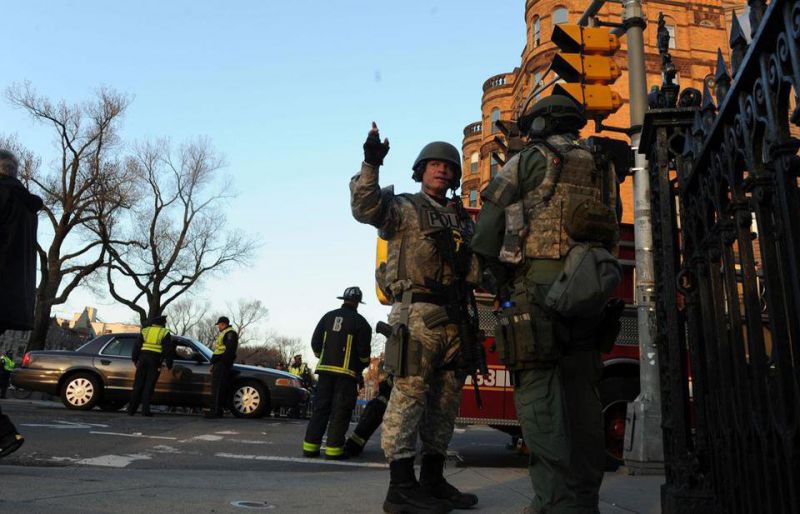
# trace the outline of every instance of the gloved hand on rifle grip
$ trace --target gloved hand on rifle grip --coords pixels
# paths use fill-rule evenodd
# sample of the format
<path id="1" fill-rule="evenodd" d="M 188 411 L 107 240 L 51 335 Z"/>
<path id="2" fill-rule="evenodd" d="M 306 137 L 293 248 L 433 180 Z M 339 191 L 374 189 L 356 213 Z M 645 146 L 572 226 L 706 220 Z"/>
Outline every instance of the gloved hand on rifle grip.
<path id="1" fill-rule="evenodd" d="M 383 160 L 389 151 L 389 143 L 388 138 L 381 142 L 379 135 L 379 130 L 375 122 L 373 122 L 367 138 L 363 146 L 364 152 L 364 162 L 373 166 L 378 166 L 383 164 Z"/>

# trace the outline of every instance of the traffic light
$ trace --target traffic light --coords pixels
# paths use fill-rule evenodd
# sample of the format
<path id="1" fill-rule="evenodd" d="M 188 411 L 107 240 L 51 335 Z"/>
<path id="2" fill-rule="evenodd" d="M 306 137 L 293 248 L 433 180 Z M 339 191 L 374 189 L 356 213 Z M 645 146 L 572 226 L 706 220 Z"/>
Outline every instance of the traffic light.
<path id="1" fill-rule="evenodd" d="M 617 36 L 611 33 L 611 29 L 603 27 L 586 27 L 570 24 L 558 24 L 553 31 L 552 40 L 561 50 L 553 56 L 552 69 L 565 83 L 556 83 L 552 93 L 568 96 L 584 107 L 588 119 L 602 119 L 621 108 L 622 100 L 619 94 L 611 89 L 610 85 L 621 75 L 621 70 L 611 57 L 621 47 Z"/>

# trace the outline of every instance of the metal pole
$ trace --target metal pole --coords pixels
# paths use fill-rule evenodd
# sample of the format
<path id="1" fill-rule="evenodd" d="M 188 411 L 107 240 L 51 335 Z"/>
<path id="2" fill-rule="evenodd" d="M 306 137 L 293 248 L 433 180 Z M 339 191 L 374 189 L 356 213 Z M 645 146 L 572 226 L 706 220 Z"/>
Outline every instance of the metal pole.
<path id="1" fill-rule="evenodd" d="M 635 298 L 638 314 L 638 333 L 640 353 L 640 393 L 636 400 L 628 405 L 626 424 L 624 456 L 626 465 L 631 472 L 638 474 L 663 472 L 663 446 L 661 426 L 661 404 L 658 356 L 654 343 L 653 332 L 655 325 L 655 290 L 649 177 L 645 155 L 638 152 L 642 126 L 647 105 L 647 90 L 643 32 L 645 26 L 641 0 L 623 0 L 623 18 L 627 42 L 630 97 L 631 144 L 635 157 L 635 165 L 633 169 L 634 227 L 636 271 Z"/>

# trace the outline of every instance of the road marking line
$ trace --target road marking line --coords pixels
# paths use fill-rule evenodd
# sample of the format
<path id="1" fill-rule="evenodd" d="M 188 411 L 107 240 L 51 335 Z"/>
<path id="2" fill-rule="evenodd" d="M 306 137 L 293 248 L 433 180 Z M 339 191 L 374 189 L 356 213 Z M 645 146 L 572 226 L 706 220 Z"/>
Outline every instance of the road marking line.
<path id="1" fill-rule="evenodd" d="M 89 434 L 106 435 L 118 436 L 127 437 L 142 438 L 151 439 L 174 440 L 178 439 L 176 437 L 162 436 L 157 436 L 143 435 L 139 433 L 133 434 L 120 433 L 101 431 L 90 431 Z"/>
<path id="2" fill-rule="evenodd" d="M 76 464 L 106 467 L 122 468 L 126 467 L 132 462 L 136 460 L 149 460 L 152 458 L 148 455 L 140 454 L 116 455 L 110 454 L 112 455 L 104 455 L 92 458 L 89 458 L 76 461 Z"/>
<path id="3" fill-rule="evenodd" d="M 274 443 L 271 441 L 256 440 L 234 439 L 229 439 L 226 441 L 231 442 L 245 444 L 263 444 L 268 445 Z"/>
<path id="4" fill-rule="evenodd" d="M 182 440 L 178 441 L 182 443 L 186 442 L 205 441 L 210 442 L 223 440 L 222 436 L 207 434 L 205 435 L 201 435 L 192 437 L 187 439 Z"/>
<path id="5" fill-rule="evenodd" d="M 361 467 L 386 469 L 390 466 L 386 464 L 363 462 L 338 461 L 315 459 L 296 457 L 288 457 L 261 455 L 245 455 L 225 453 L 216 453 L 214 457 L 228 458 L 244 460 L 276 461 L 281 462 L 286 462 L 303 463 L 319 465 L 329 465 L 349 467 Z"/>
<path id="6" fill-rule="evenodd" d="M 108 428 L 109 426 L 110 425 L 102 424 L 96 424 L 90 423 L 76 422 L 64 421 L 58 420 L 57 423 L 60 423 L 72 425 L 84 425 L 88 426 L 104 428 Z"/>
<path id="7" fill-rule="evenodd" d="M 237 435 L 240 433 L 236 431 L 217 431 L 219 432 L 215 432 L 215 434 L 224 435 Z"/>
<path id="8" fill-rule="evenodd" d="M 20 426 L 27 427 L 51 428 L 56 429 L 88 429 L 92 427 L 88 425 L 82 425 L 78 424 L 72 425 L 66 425 L 44 424 L 20 424 Z"/>

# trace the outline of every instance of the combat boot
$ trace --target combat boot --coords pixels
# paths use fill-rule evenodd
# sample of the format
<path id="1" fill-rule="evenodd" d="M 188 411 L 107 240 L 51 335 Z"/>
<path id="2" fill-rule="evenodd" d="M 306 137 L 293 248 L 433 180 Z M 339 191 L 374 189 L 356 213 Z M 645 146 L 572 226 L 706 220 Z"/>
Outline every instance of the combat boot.
<path id="1" fill-rule="evenodd" d="M 353 434 L 345 443 L 344 448 L 345 454 L 351 457 L 359 457 L 363 450 L 363 446 L 354 440 L 355 434 Z"/>
<path id="2" fill-rule="evenodd" d="M 454 509 L 468 509 L 478 503 L 478 497 L 470 493 L 462 493 L 455 487 L 446 481 L 443 475 L 445 460 L 445 455 L 423 455 L 419 484 L 429 494 L 435 498 L 448 501 Z"/>
<path id="3" fill-rule="evenodd" d="M 413 466 L 414 458 L 394 460 L 390 464 L 390 483 L 386 498 L 383 506 L 384 512 L 392 514 L 402 513 L 409 514 L 442 514 L 452 511 L 449 502 L 434 498 L 422 489 L 416 479 Z"/>

